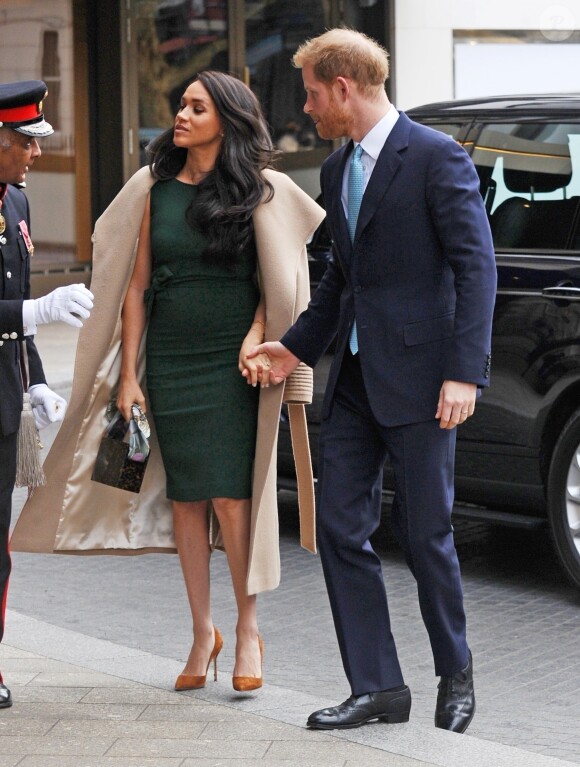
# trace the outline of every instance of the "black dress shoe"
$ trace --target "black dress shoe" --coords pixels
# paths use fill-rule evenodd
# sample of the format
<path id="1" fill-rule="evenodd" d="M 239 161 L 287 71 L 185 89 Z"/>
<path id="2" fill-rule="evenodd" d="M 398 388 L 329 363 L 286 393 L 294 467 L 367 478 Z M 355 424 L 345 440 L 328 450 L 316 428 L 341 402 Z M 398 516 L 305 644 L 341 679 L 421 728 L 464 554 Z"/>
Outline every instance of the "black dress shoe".
<path id="1" fill-rule="evenodd" d="M 435 716 L 435 727 L 463 734 L 469 725 L 475 713 L 475 701 L 473 679 L 473 668 L 471 651 L 469 651 L 467 666 L 461 672 L 449 677 L 441 677 L 438 687 L 438 692 Z"/>
<path id="2" fill-rule="evenodd" d="M 12 706 L 12 700 L 10 690 L 2 683 L 0 683 L 0 708 L 7 708 Z"/>
<path id="3" fill-rule="evenodd" d="M 411 705 L 411 694 L 409 688 L 405 686 L 399 691 L 382 691 L 350 697 L 338 706 L 317 711 L 310 715 L 307 722 L 308 727 L 316 729 L 340 729 L 355 728 L 376 719 L 390 723 L 408 722 Z"/>

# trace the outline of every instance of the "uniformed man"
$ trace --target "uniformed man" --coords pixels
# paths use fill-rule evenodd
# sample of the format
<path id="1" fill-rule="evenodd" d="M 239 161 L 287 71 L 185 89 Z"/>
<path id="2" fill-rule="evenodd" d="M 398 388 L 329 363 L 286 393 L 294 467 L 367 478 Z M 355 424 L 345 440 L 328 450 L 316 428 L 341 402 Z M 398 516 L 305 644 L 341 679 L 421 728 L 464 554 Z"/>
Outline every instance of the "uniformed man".
<path id="1" fill-rule="evenodd" d="M 0 642 L 4 631 L 6 596 L 11 565 L 8 545 L 11 511 L 11 499 L 16 477 L 17 438 L 23 402 L 23 389 L 20 362 L 22 342 L 26 345 L 29 367 L 29 394 L 38 428 L 63 419 L 66 401 L 48 388 L 40 358 L 33 339 L 37 325 L 59 320 L 78 327 L 91 313 L 93 295 L 82 285 L 64 286 L 39 299 L 30 299 L 30 258 L 33 252 L 27 198 L 17 186 L 23 184 L 30 166 L 41 154 L 37 139 L 54 133 L 42 114 L 42 101 L 48 93 L 42 80 L 0 84 Z M 11 695 L 0 674 L 0 709 L 12 706 Z"/>

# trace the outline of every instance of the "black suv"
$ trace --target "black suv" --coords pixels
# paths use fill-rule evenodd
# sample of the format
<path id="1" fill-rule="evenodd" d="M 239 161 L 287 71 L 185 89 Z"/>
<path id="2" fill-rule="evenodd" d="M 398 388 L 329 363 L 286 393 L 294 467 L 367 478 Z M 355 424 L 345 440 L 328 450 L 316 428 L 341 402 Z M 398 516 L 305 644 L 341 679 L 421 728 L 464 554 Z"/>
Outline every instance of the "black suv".
<path id="1" fill-rule="evenodd" d="M 498 273 L 498 288 L 493 325 L 491 386 L 479 398 L 474 416 L 459 428 L 456 459 L 456 514 L 513 525 L 542 526 L 548 521 L 557 555 L 566 573 L 580 589 L 580 94 L 502 97 L 432 104 L 407 111 L 409 118 L 451 135 L 470 154 L 480 178 L 480 188 L 493 233 Z M 315 472 L 320 411 L 332 348 L 315 369 L 315 400 L 308 413 Z M 323 224 L 310 245 L 311 274 L 313 290 L 332 252 Z M 283 413 L 279 446 L 279 487 L 291 487 L 294 477 L 288 430 Z M 392 475 L 386 466 L 383 490 L 392 493 Z"/>

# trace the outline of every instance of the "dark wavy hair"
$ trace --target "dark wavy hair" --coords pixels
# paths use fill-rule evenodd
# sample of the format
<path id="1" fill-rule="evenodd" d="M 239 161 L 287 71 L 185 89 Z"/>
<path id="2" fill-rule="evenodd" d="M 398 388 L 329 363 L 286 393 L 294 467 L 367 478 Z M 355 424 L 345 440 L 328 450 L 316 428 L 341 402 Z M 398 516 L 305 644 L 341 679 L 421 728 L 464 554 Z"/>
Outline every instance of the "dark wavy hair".
<path id="1" fill-rule="evenodd" d="M 224 134 L 214 170 L 200 184 L 198 194 L 186 214 L 189 225 L 202 233 L 209 243 L 203 255 L 204 260 L 227 266 L 234 265 L 253 235 L 252 213 L 263 200 L 269 201 L 274 193 L 272 185 L 262 176 L 261 171 L 272 166 L 275 153 L 269 131 L 258 100 L 248 86 L 231 75 L 216 71 L 201 71 L 188 83 L 201 82 L 211 98 L 217 110 Z M 173 144 L 173 126 L 151 142 L 147 149 L 150 158 L 149 165 L 153 176 L 159 180 L 174 178 L 186 163 L 187 149 Z"/>

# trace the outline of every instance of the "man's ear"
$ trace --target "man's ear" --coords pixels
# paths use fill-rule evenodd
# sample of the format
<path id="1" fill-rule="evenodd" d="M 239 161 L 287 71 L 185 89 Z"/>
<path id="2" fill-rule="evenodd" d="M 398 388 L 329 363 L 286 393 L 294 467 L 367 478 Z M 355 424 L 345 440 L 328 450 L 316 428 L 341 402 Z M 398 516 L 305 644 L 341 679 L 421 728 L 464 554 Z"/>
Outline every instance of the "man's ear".
<path id="1" fill-rule="evenodd" d="M 339 75 L 335 80 L 336 89 L 342 100 L 346 100 L 346 98 L 350 95 L 351 89 L 351 84 L 349 80 Z"/>

